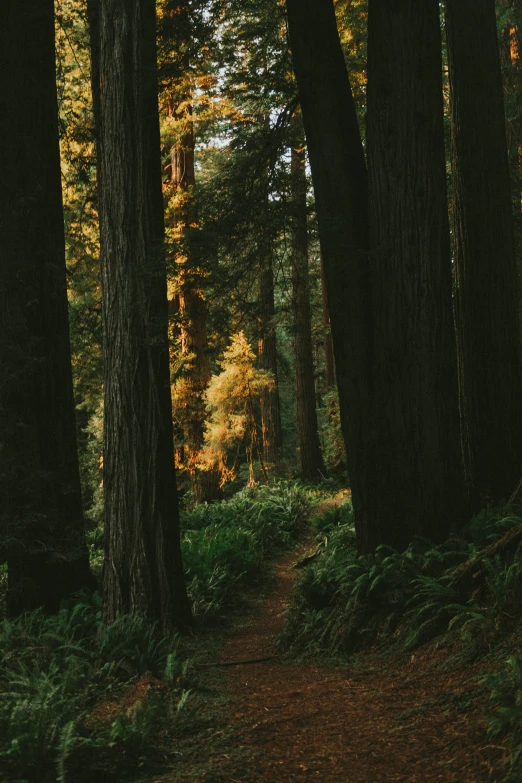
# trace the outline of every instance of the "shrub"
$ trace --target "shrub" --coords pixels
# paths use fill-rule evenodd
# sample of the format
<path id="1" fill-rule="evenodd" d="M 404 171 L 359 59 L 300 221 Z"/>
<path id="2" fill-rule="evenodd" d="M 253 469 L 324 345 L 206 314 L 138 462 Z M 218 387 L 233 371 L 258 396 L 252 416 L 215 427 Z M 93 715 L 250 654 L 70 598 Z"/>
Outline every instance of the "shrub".
<path id="1" fill-rule="evenodd" d="M 470 651 L 491 645 L 500 632 L 520 614 L 522 598 L 522 549 L 508 560 L 499 556 L 484 563 L 482 586 L 476 585 L 472 595 L 454 576 L 454 567 L 477 555 L 477 542 L 490 542 L 521 521 L 516 514 L 499 510 L 479 515 L 466 531 L 469 539 L 454 538 L 440 545 L 418 538 L 402 553 L 381 545 L 373 554 L 362 556 L 357 555 L 351 515 L 341 507 L 325 511 L 320 521 L 326 544 L 299 581 L 287 623 L 279 642 L 284 649 L 330 653 L 354 651 L 382 641 L 409 649 L 443 633 L 458 636 Z"/>

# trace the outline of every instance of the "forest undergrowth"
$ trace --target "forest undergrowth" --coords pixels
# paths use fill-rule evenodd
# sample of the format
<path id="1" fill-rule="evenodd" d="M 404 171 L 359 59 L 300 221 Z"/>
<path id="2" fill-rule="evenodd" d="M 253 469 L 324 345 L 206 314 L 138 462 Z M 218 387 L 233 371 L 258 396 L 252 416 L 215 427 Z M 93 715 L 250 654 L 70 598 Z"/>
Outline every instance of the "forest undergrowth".
<path id="1" fill-rule="evenodd" d="M 283 629 L 277 637 L 278 652 L 289 665 L 360 666 L 366 661 L 378 660 L 385 671 L 389 655 L 432 649 L 435 657 L 444 650 L 443 669 L 481 666 L 476 686 L 484 707 L 485 741 L 505 748 L 505 781 L 517 781 L 522 773 L 522 597 L 522 545 L 515 543 L 482 560 L 484 548 L 503 540 L 522 523 L 520 507 L 484 511 L 458 536 L 440 545 L 418 538 L 402 553 L 383 546 L 367 557 L 356 554 L 352 509 L 347 495 L 284 481 L 242 490 L 225 502 L 203 505 L 182 513 L 182 542 L 188 589 L 196 621 L 194 633 L 168 639 L 138 617 L 121 616 L 112 626 L 103 625 L 100 595 L 84 596 L 52 617 L 37 611 L 14 620 L 3 619 L 0 628 L 0 780 L 12 783 L 55 783 L 130 780 L 161 773 L 176 761 L 179 737 L 197 735 L 217 700 L 224 698 L 221 684 L 201 675 L 200 663 L 214 658 L 224 636 L 239 620 L 238 610 L 253 587 L 257 593 L 270 580 L 271 562 L 301 541 L 316 537 L 312 547 L 299 562 L 300 574 Z M 91 561 L 95 569 L 101 561 L 102 529 L 90 533 Z"/>
<path id="2" fill-rule="evenodd" d="M 270 573 L 270 561 L 298 540 L 309 526 L 311 510 L 319 494 L 299 484 L 280 481 L 268 486 L 242 489 L 228 501 L 202 506 L 182 514 L 182 547 L 189 593 L 196 624 L 195 634 L 168 639 L 138 616 L 123 616 L 110 626 L 103 625 L 100 594 L 79 596 L 78 602 L 49 617 L 39 610 L 15 619 L 3 619 L 0 625 L 0 780 L 33 783 L 64 783 L 129 779 L 164 765 L 171 755 L 172 739 L 180 729 L 184 712 L 193 715 L 190 702 L 205 703 L 193 665 L 194 657 L 203 655 L 212 638 L 203 639 L 198 631 L 232 621 L 229 615 L 249 587 L 262 585 Z M 99 527 L 89 533 L 91 565 L 100 580 L 103 557 L 103 530 Z"/>

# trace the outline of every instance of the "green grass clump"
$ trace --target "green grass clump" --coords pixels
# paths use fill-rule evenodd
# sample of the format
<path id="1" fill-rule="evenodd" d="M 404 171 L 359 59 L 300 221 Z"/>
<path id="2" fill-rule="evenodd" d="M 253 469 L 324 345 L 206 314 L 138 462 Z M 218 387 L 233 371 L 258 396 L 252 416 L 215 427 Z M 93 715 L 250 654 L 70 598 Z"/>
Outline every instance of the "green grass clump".
<path id="1" fill-rule="evenodd" d="M 506 665 L 501 671 L 484 675 L 481 679 L 481 683 L 487 687 L 490 693 L 490 710 L 486 717 L 488 738 L 493 742 L 501 741 L 506 742 L 508 751 L 506 780 L 514 783 L 522 778 L 522 655 L 517 655 L 507 660 Z"/>
<path id="2" fill-rule="evenodd" d="M 354 530 L 349 510 L 340 507 L 327 510 L 320 521 L 325 543 L 316 559 L 310 563 L 299 582 L 286 626 L 280 638 L 281 648 L 301 652 L 333 654 L 360 650 L 379 643 L 410 649 L 442 633 L 457 636 L 470 650 L 490 647 L 510 622 L 522 618 L 522 553 L 520 549 L 507 560 L 499 556 L 484 563 L 481 585 L 472 590 L 455 578 L 454 567 L 476 556 L 481 546 L 497 539 L 509 528 L 522 523 L 518 515 L 501 511 L 485 513 L 476 518 L 465 533 L 466 538 L 452 538 L 440 546 L 424 539 L 415 539 L 403 553 L 382 545 L 372 554 L 361 556 L 356 551 Z"/>

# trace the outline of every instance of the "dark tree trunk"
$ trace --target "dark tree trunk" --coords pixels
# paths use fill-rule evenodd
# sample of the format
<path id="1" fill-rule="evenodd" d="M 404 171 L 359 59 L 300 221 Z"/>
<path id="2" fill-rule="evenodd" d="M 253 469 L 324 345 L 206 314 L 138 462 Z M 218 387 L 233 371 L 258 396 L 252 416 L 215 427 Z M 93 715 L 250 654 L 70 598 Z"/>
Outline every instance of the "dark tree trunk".
<path id="1" fill-rule="evenodd" d="M 282 435 L 277 368 L 277 349 L 276 332 L 274 322 L 275 314 L 274 281 L 272 257 L 269 251 L 261 265 L 259 276 L 258 357 L 259 368 L 268 371 L 272 374 L 274 381 L 273 385 L 264 389 L 261 395 L 261 418 L 263 453 L 265 462 L 276 464 L 282 459 Z"/>
<path id="2" fill-rule="evenodd" d="M 463 483 L 459 430 L 456 353 L 452 308 L 452 288 L 446 189 L 441 72 L 441 46 L 438 0 L 370 0 L 368 56 L 368 152 L 371 208 L 373 300 L 375 333 L 374 352 L 374 397 L 375 443 L 367 523 L 359 541 L 365 552 L 384 542 L 401 549 L 418 533 L 439 540 L 449 533 L 451 526 L 463 522 Z"/>
<path id="3" fill-rule="evenodd" d="M 104 446 L 105 536 L 105 619 L 110 622 L 123 612 L 140 613 L 167 629 L 191 621 L 182 570 L 174 464 L 169 368 L 166 274 L 163 247 L 163 212 L 156 68 L 156 25 L 154 0 L 101 0 L 101 160 L 103 186 L 100 197 L 102 284 L 104 312 L 105 386 Z"/>
<path id="4" fill-rule="evenodd" d="M 289 34 L 295 73 L 298 86 L 312 174 L 331 321 L 343 435 L 346 447 L 357 529 L 361 536 L 366 515 L 369 443 L 371 439 L 369 407 L 371 392 L 371 303 L 368 257 L 369 229 L 366 168 L 351 88 L 339 39 L 332 0 L 287 0 Z"/>
<path id="5" fill-rule="evenodd" d="M 324 273 L 324 264 L 321 256 L 321 284 L 322 304 L 323 326 L 324 344 L 325 366 L 325 381 L 329 391 L 335 386 L 335 367 L 333 343 L 332 339 L 330 318 L 325 276 Z"/>
<path id="6" fill-rule="evenodd" d="M 0 559 L 8 562 L 8 612 L 12 615 L 41 606 L 53 612 L 59 608 L 60 602 L 79 589 L 93 586 L 85 543 L 77 452 L 69 336 L 55 65 L 53 0 L 18 0 L 0 5 L 0 277 L 0 431 L 1 453 L 0 484 Z M 24 101 L 30 95 L 30 112 Z"/>
<path id="7" fill-rule="evenodd" d="M 446 21 L 450 85 L 450 105 L 452 128 L 452 154 L 456 288 L 456 318 L 458 333 L 460 399 L 464 425 L 464 449 L 473 509 L 477 510 L 486 499 L 496 503 L 507 500 L 522 473 L 521 397 L 516 263 L 499 50 L 497 40 L 494 0 L 446 0 Z"/>
<path id="8" fill-rule="evenodd" d="M 292 216 L 292 285 L 293 295 L 297 417 L 299 438 L 300 474 L 304 479 L 313 479 L 325 475 L 325 469 L 319 440 L 314 375 L 308 255 L 307 192 L 304 138 L 300 116 L 294 119 L 294 141 L 291 154 Z"/>

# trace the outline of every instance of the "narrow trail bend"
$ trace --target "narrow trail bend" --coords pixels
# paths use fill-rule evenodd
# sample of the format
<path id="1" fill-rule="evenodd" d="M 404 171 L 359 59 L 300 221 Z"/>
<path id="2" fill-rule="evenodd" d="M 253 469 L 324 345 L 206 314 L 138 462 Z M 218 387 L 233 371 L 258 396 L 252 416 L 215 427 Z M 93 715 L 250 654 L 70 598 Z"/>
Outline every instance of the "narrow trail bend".
<path id="1" fill-rule="evenodd" d="M 315 780 L 325 783 L 379 783 L 383 781 L 466 783 L 501 780 L 496 771 L 501 749 L 488 745 L 480 716 L 466 707 L 475 687 L 472 669 L 450 672 L 433 666 L 428 653 L 411 656 L 373 656 L 338 667 L 288 663 L 279 658 L 224 668 L 224 687 L 228 697 L 226 742 L 218 746 L 209 743 L 205 775 L 185 777 L 181 768 L 174 780 L 210 783 L 260 783 L 302 783 Z M 259 606 L 250 623 L 229 637 L 222 650 L 222 661 L 241 661 L 269 656 L 274 653 L 273 640 L 284 621 L 284 612 L 296 576 L 294 556 L 279 565 L 272 591 Z"/>

